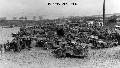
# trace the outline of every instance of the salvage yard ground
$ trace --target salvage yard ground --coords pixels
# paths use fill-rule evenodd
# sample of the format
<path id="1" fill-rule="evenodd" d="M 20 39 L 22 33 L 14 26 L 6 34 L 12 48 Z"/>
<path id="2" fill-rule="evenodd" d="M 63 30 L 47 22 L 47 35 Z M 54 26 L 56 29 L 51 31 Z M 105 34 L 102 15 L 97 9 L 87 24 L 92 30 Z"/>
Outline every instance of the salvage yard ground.
<path id="1" fill-rule="evenodd" d="M 29 51 L 28 50 L 24 50 L 19 53 L 14 53 L 10 52 L 8 53 L 2 54 L 0 63 L 0 68 L 118 68 L 120 67 L 119 63 L 120 59 L 120 47 L 115 47 L 113 48 L 102 50 L 91 51 L 89 57 L 84 59 L 78 58 L 59 58 L 59 59 L 54 57 L 50 50 L 46 51 L 47 50 L 43 50 L 40 48 L 34 48 Z"/>
<path id="2" fill-rule="evenodd" d="M 26 49 L 21 51 L 20 53 L 16 53 L 10 52 L 1 54 L 0 57 L 0 68 L 120 68 L 120 46 L 117 47 L 116 47 L 105 49 L 95 50 L 91 50 L 89 51 L 89 55 L 88 57 L 84 59 L 78 58 L 59 58 L 59 59 L 54 57 L 52 53 L 51 55 L 51 50 L 43 50 L 40 48 L 32 48 L 30 51 Z M 11 40 L 10 34 L 13 32 L 17 32 L 19 29 L 18 30 L 15 28 L 9 29 L 11 28 L 4 29 L 6 28 L 2 29 L 1 27 L 0 32 L 1 32 L 0 35 L 0 42 L 1 44 L 7 40 Z"/>

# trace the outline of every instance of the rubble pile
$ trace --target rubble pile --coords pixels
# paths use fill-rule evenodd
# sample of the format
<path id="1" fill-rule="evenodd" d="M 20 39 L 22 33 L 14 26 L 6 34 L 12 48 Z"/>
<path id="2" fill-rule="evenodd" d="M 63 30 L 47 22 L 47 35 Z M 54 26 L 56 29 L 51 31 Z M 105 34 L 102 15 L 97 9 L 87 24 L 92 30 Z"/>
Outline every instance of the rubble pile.
<path id="1" fill-rule="evenodd" d="M 5 44 L 5 49 L 6 53 L 8 51 L 20 52 L 23 49 L 27 49 L 29 50 L 34 46 L 30 45 L 34 42 L 35 42 L 34 44 L 35 46 L 33 47 L 40 47 L 46 50 L 49 49 L 53 50 L 52 54 L 53 53 L 56 57 L 66 57 L 67 54 L 75 56 L 82 56 L 84 57 L 88 55 L 88 51 L 91 49 L 95 49 L 108 48 L 112 47 L 117 46 L 120 44 L 120 39 L 119 41 L 120 36 L 117 32 L 115 33 L 109 33 L 107 28 L 105 29 L 104 29 L 101 27 L 93 27 L 85 26 L 75 25 L 71 27 L 70 24 L 68 24 L 58 25 L 54 23 L 52 24 L 42 25 L 38 26 L 26 27 L 21 27 L 19 32 L 16 34 L 12 34 L 12 38 L 13 36 L 14 38 L 11 43 L 9 41 Z"/>

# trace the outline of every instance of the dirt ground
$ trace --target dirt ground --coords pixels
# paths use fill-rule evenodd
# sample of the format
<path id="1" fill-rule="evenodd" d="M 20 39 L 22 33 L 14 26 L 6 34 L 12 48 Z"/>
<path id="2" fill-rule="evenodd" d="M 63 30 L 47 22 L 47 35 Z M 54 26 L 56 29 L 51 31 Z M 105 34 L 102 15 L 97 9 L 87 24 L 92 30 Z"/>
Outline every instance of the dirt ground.
<path id="1" fill-rule="evenodd" d="M 59 58 L 59 59 L 54 57 L 50 50 L 46 51 L 47 50 L 43 50 L 40 48 L 32 48 L 29 52 L 28 50 L 24 50 L 19 53 L 14 53 L 12 52 L 1 54 L 2 56 L 0 58 L 0 68 L 118 68 L 120 67 L 119 63 L 120 59 L 120 50 L 119 52 L 120 47 L 119 46 L 117 47 L 108 49 L 100 50 L 91 50 L 90 53 L 89 57 L 85 58 L 86 59 L 76 58 Z"/>

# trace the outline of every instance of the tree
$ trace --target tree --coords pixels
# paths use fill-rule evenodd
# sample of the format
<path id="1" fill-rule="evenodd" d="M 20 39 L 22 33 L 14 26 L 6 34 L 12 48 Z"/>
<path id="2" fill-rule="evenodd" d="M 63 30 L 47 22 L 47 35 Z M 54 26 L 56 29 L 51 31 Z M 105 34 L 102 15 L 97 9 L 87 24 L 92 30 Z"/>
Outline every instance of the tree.
<path id="1" fill-rule="evenodd" d="M 42 20 L 44 18 L 41 16 L 39 16 L 39 20 Z"/>
<path id="2" fill-rule="evenodd" d="M 33 16 L 33 20 L 36 20 L 36 16 Z"/>
<path id="3" fill-rule="evenodd" d="M 118 16 L 114 15 L 109 18 L 108 19 L 107 25 L 108 24 L 117 23 L 117 17 Z"/>
<path id="4" fill-rule="evenodd" d="M 17 20 L 17 17 L 13 17 L 13 20 Z"/>

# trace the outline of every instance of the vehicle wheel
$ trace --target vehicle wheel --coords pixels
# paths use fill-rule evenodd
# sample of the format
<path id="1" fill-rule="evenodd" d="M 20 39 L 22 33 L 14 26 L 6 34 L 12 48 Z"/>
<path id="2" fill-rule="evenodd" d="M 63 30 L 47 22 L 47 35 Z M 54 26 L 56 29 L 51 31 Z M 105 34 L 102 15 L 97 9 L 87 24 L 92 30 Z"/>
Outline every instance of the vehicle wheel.
<path id="1" fill-rule="evenodd" d="M 58 58 L 59 58 L 63 56 L 63 53 L 61 49 L 57 49 L 59 50 L 54 51 L 55 56 Z"/>
<path id="2" fill-rule="evenodd" d="M 47 43 L 49 44 L 45 44 L 45 47 L 48 49 L 52 49 L 53 45 L 52 43 Z"/>
<path id="3" fill-rule="evenodd" d="M 105 48 L 105 45 L 102 43 L 100 44 L 101 48 Z"/>
<path id="4" fill-rule="evenodd" d="M 117 46 L 119 45 L 115 43 L 112 45 Z"/>

